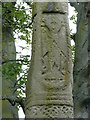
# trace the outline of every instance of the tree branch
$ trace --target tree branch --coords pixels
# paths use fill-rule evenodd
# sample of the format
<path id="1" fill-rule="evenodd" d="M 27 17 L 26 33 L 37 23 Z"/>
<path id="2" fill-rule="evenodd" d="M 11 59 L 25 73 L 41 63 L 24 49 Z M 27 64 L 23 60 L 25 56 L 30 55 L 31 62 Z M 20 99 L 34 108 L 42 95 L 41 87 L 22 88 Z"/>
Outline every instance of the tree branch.
<path id="1" fill-rule="evenodd" d="M 2 100 L 8 100 L 12 106 L 15 106 L 17 102 L 22 108 L 24 113 L 25 113 L 25 108 L 24 104 L 25 98 L 23 97 L 16 97 L 16 98 L 9 96 L 11 97 L 7 96 L 4 96 L 0 98 Z"/>
<path id="2" fill-rule="evenodd" d="M 2 64 L 4 64 L 10 62 L 18 62 L 16 61 L 25 62 L 27 61 L 19 59 L 17 60 L 7 60 L 2 62 Z"/>
<path id="3" fill-rule="evenodd" d="M 75 43 L 75 41 L 76 33 L 72 34 L 74 35 L 70 35 L 71 39 L 73 39 Z"/>

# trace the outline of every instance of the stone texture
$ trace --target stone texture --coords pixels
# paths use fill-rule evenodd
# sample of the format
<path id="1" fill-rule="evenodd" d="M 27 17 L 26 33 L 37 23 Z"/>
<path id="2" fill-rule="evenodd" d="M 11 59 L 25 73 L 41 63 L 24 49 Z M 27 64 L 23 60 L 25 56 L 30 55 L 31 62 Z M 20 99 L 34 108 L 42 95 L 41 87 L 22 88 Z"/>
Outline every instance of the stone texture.
<path id="1" fill-rule="evenodd" d="M 68 15 L 67 7 L 67 3 L 36 3 L 35 5 L 34 3 L 33 20 L 33 48 L 31 64 L 30 70 L 28 75 L 27 88 L 27 96 L 25 108 L 26 112 L 26 118 L 43 118 L 43 117 L 47 118 L 51 117 L 64 118 L 71 118 L 73 117 L 73 113 L 72 106 L 73 108 L 72 93 L 72 69 L 71 54 L 69 36 L 68 20 L 67 13 Z M 56 110 L 57 114 L 55 112 Z M 64 108 L 65 105 L 65 110 Z"/>

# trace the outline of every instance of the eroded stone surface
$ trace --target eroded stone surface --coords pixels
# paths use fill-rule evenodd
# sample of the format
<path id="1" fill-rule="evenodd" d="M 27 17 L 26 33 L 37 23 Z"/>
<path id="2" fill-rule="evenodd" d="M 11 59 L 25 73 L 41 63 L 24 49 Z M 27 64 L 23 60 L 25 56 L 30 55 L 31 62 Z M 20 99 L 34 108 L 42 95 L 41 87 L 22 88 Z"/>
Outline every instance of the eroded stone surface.
<path id="1" fill-rule="evenodd" d="M 64 105 L 63 106 L 59 105 L 50 105 L 46 106 L 44 105 L 42 106 L 34 106 L 30 107 L 27 111 L 29 112 L 27 112 L 28 114 L 27 115 L 28 119 L 30 117 L 35 118 L 39 118 L 37 117 L 42 118 L 72 118 L 73 114 L 73 110 L 72 107 Z M 32 115 L 28 116 L 30 113 Z M 61 114 L 61 117 L 60 116 Z"/>
<path id="2" fill-rule="evenodd" d="M 72 96 L 72 84 L 71 86 L 72 76 L 71 74 L 72 70 L 72 65 L 70 56 L 71 56 L 70 48 L 69 35 L 67 11 L 67 3 L 38 3 L 33 7 L 35 7 L 33 15 L 33 22 L 34 20 L 33 27 L 33 53 L 30 71 L 29 72 L 27 86 L 27 92 L 26 111 L 26 117 L 32 118 L 33 117 L 37 118 L 48 117 L 69 118 L 73 117 L 72 112 L 73 114 L 72 105 L 73 107 Z M 61 110 L 64 105 L 67 109 L 71 107 L 71 112 L 68 110 L 67 114 L 61 112 L 63 111 Z M 47 106 L 49 106 L 52 105 L 51 109 L 52 112 L 49 111 L 50 108 Z M 57 114 L 55 115 L 54 111 L 57 111 Z M 36 110 L 34 114 L 34 106 Z M 43 112 L 44 108 L 45 110 L 44 114 Z M 55 108 L 53 107 L 56 106 Z M 47 113 L 48 115 L 45 114 Z"/>
<path id="3" fill-rule="evenodd" d="M 59 13 L 64 14 L 68 12 L 68 5 L 64 2 L 58 2 L 60 3 L 56 2 L 45 2 L 41 3 L 34 3 L 33 10 L 33 17 L 36 13 L 37 15 L 39 10 L 43 13 L 43 12 L 47 13 L 51 13 L 52 15 L 53 11 L 55 13 Z M 36 6 L 39 5 L 39 8 Z"/>

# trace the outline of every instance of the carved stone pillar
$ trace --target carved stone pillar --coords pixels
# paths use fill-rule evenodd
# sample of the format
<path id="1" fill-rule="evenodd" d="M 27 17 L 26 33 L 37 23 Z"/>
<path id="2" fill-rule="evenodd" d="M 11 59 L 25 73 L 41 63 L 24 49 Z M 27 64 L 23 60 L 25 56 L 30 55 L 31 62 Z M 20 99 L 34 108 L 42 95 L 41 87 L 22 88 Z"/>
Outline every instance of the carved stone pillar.
<path id="1" fill-rule="evenodd" d="M 72 90 L 72 69 L 71 54 L 69 36 L 68 18 L 68 14 L 67 3 L 61 3 L 50 2 L 46 3 L 34 3 L 33 8 L 33 44 L 32 42 L 33 47 L 32 52 L 32 57 L 30 70 L 28 76 L 27 86 L 27 90 L 26 92 L 27 96 L 25 108 L 26 114 L 26 118 L 72 118 L 73 116 L 73 111 Z"/>

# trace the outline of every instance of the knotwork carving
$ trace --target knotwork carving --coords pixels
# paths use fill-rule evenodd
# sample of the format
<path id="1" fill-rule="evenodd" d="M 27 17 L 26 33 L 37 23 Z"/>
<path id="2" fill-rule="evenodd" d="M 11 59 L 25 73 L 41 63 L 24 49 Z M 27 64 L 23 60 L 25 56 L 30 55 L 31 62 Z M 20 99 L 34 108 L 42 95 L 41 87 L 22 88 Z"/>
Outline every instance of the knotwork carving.
<path id="1" fill-rule="evenodd" d="M 61 113 L 62 114 L 61 118 L 70 118 L 68 117 L 72 118 L 73 114 L 72 110 L 73 112 L 73 110 L 72 106 L 62 105 L 50 105 L 46 106 L 42 105 L 40 106 L 32 106 L 29 108 L 28 109 L 29 114 L 28 115 L 30 114 L 31 115 L 27 117 L 30 118 L 60 118 Z M 68 116 L 69 115 L 71 116 Z"/>

